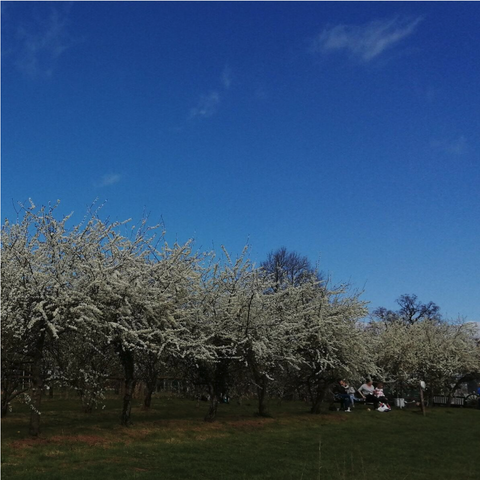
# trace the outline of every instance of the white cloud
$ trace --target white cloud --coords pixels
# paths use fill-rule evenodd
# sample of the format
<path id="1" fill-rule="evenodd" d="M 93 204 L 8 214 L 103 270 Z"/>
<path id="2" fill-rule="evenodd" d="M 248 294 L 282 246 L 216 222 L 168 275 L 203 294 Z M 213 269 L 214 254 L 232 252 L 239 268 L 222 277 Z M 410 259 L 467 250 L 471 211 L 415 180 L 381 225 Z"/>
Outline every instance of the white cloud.
<path id="1" fill-rule="evenodd" d="M 317 37 L 314 41 L 312 47 L 312 51 L 325 54 L 344 51 L 352 57 L 360 60 L 364 62 L 368 62 L 379 56 L 386 50 L 394 47 L 402 40 L 414 33 L 415 29 L 422 19 L 421 17 L 413 18 L 402 18 L 396 17 L 389 20 L 377 20 L 361 25 L 341 25 L 325 28 Z"/>
<path id="2" fill-rule="evenodd" d="M 196 107 L 192 108 L 190 111 L 189 118 L 201 117 L 208 118 L 215 114 L 222 99 L 221 95 L 218 90 L 212 90 L 210 93 L 201 95 Z M 232 82 L 232 75 L 231 70 L 227 64 L 223 70 L 220 79 L 223 90 L 220 88 L 223 93 L 230 89 Z"/>
<path id="3" fill-rule="evenodd" d="M 430 146 L 435 149 L 442 151 L 448 154 L 457 156 L 465 154 L 467 152 L 468 148 L 467 140 L 465 136 L 462 135 L 456 139 L 450 140 L 444 140 L 446 139 L 439 140 L 435 139 L 430 142 Z"/>
<path id="4" fill-rule="evenodd" d="M 217 91 L 213 91 L 206 95 L 202 95 L 196 107 L 191 109 L 190 114 L 190 118 L 199 117 L 209 117 L 213 115 L 216 111 L 217 107 L 220 102 L 220 96 Z"/>
<path id="5" fill-rule="evenodd" d="M 51 76 L 59 58 L 72 44 L 67 31 L 71 5 L 65 4 L 60 7 L 52 7 L 48 16 L 29 24 L 25 23 L 18 26 L 15 37 L 17 43 L 13 47 L 11 52 L 14 56 L 14 63 L 17 68 L 24 73 L 32 77 L 39 76 Z"/>
<path id="6" fill-rule="evenodd" d="M 112 173 L 102 176 L 98 185 L 99 187 L 103 187 L 112 185 L 118 183 L 121 179 L 121 175 L 116 173 Z"/>

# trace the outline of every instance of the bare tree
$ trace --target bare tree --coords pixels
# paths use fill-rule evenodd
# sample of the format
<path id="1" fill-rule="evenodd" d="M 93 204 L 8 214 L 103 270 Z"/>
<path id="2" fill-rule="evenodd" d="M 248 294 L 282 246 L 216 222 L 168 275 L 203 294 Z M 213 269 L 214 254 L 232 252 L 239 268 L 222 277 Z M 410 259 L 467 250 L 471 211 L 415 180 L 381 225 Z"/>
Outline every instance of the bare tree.
<path id="1" fill-rule="evenodd" d="M 433 302 L 421 303 L 415 294 L 403 294 L 396 301 L 400 308 L 396 311 L 390 310 L 383 307 L 380 307 L 374 310 L 372 314 L 373 318 L 387 323 L 398 322 L 402 322 L 411 325 L 424 320 L 440 322 L 442 318 L 439 312 L 440 308 Z"/>
<path id="2" fill-rule="evenodd" d="M 294 251 L 289 252 L 286 247 L 282 247 L 269 253 L 266 260 L 259 265 L 263 271 L 272 276 L 275 290 L 285 287 L 286 284 L 297 286 L 310 281 L 314 278 L 321 280 L 321 274 L 312 266 L 310 261 L 306 256 L 302 256 Z"/>

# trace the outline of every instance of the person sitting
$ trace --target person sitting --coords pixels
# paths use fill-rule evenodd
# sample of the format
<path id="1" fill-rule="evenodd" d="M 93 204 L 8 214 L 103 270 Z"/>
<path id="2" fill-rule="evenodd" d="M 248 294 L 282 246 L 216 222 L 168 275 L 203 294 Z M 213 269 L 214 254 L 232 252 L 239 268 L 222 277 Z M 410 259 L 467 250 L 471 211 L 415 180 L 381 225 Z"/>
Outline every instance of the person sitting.
<path id="1" fill-rule="evenodd" d="M 351 403 L 351 407 L 354 408 L 356 399 L 355 396 L 356 389 L 352 386 L 346 385 L 346 390 L 350 397 Z"/>
<path id="2" fill-rule="evenodd" d="M 364 400 L 369 403 L 373 403 L 375 409 L 378 408 L 379 401 L 376 396 L 375 398 L 374 392 L 375 388 L 374 389 L 373 383 L 371 379 L 367 379 L 366 382 L 359 387 L 358 391 Z"/>
<path id="3" fill-rule="evenodd" d="M 377 400 L 378 403 L 383 402 L 388 408 L 389 409 L 391 409 L 390 404 L 389 406 L 388 400 L 384 394 L 383 389 L 383 383 L 379 382 L 374 390 L 374 396 Z M 378 408 L 378 404 L 375 407 L 376 410 Z"/>
<path id="4" fill-rule="evenodd" d="M 336 396 L 340 400 L 345 412 L 351 413 L 351 408 L 350 410 L 351 402 L 350 396 L 347 391 L 348 386 L 344 380 L 340 379 L 334 387 L 333 392 Z"/>

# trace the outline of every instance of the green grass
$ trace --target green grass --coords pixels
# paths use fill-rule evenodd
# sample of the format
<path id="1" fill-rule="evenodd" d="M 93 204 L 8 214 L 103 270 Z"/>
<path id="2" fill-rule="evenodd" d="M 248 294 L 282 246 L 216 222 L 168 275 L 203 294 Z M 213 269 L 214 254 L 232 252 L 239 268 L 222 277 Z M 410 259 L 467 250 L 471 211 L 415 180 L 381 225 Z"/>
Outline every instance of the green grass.
<path id="1" fill-rule="evenodd" d="M 425 418 L 415 409 L 380 414 L 360 406 L 350 414 L 330 411 L 316 417 L 307 413 L 308 407 L 302 402 L 271 403 L 272 419 L 254 417 L 255 405 L 220 405 L 218 422 L 209 424 L 202 421 L 207 405 L 202 403 L 198 409 L 196 402 L 172 398 L 155 398 L 151 411 L 145 412 L 137 405 L 133 410 L 133 425 L 127 429 L 118 425 L 120 403 L 118 399 L 107 400 L 106 408 L 89 415 L 81 413 L 77 401 L 58 399 L 45 399 L 42 409 L 42 435 L 37 439 L 28 438 L 28 411 L 24 405 L 14 405 L 14 411 L 2 421 L 2 479 L 66 479 L 70 480 L 99 479 L 132 479 L 191 480 L 214 479 L 336 480 L 351 478 L 365 480 L 373 478 L 415 480 L 419 479 L 480 480 L 480 471 L 477 466 L 480 444 L 478 429 L 480 413 L 477 409 L 429 409 Z"/>

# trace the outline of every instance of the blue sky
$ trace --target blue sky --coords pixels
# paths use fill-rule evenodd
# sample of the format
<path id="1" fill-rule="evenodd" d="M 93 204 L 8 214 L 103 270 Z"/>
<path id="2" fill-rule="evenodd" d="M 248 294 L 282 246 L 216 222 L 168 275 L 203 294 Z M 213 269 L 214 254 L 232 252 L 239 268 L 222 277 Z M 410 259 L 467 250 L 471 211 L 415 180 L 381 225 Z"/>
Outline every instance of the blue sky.
<path id="1" fill-rule="evenodd" d="M 32 198 L 37 205 L 60 199 L 62 213 L 76 212 L 72 221 L 80 220 L 93 200 L 107 201 L 102 215 L 114 219 L 139 218 L 148 211 L 152 224 L 164 220 L 168 241 L 194 239 L 197 249 L 219 251 L 222 244 L 235 256 L 248 241 L 254 261 L 261 262 L 271 250 L 283 246 L 307 256 L 338 283 L 345 281 L 362 290 L 371 307 L 395 308 L 395 298 L 413 292 L 424 302 L 435 301 L 447 317 L 480 321 L 480 94 L 480 9 L 477 2 L 60 2 L 2 2 L 2 216 L 14 218 L 14 203 Z"/>

